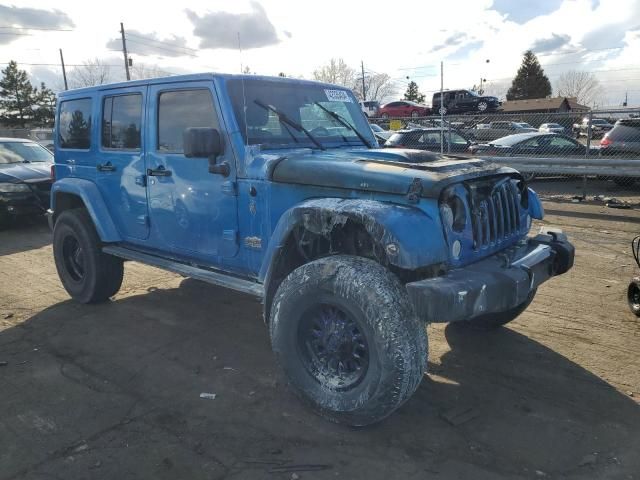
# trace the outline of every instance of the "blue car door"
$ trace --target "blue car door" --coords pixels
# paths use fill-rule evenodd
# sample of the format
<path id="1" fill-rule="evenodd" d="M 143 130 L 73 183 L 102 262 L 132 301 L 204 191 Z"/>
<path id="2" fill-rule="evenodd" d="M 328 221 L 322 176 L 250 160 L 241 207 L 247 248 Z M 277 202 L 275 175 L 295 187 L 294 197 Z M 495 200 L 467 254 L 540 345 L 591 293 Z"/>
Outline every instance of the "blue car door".
<path id="1" fill-rule="evenodd" d="M 145 181 L 145 164 L 144 133 L 141 127 L 142 123 L 147 86 L 139 86 L 102 91 L 99 98 L 100 110 L 100 127 L 99 144 L 96 165 L 96 182 L 108 206 L 110 214 L 123 238 L 130 241 L 143 240 L 148 237 L 149 229 L 146 186 Z"/>
<path id="2" fill-rule="evenodd" d="M 227 139 L 213 83 L 204 81 L 175 84 L 149 85 L 147 116 L 147 148 L 146 167 L 151 228 L 150 246 L 156 245 L 163 249 L 168 246 L 177 255 L 214 264 L 218 258 L 235 256 L 238 250 L 238 234 L 237 201 L 235 187 L 236 174 L 235 161 L 231 148 L 227 147 L 218 158 L 218 162 L 227 161 L 231 167 L 231 173 L 227 177 L 209 172 L 209 162 L 207 158 L 187 158 L 183 153 L 183 131 L 190 127 L 212 127 L 218 129 L 223 139 Z"/>

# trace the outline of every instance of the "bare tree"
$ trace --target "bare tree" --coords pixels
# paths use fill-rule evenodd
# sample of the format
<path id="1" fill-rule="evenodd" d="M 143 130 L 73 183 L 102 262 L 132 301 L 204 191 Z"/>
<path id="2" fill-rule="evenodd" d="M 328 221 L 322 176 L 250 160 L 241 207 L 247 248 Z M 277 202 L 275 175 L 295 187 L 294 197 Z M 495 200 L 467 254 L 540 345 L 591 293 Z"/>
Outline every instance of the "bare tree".
<path id="1" fill-rule="evenodd" d="M 329 63 L 314 71 L 313 76 L 315 80 L 353 88 L 355 79 L 355 70 L 347 65 L 345 61 L 341 58 L 336 59 L 332 58 Z"/>
<path id="2" fill-rule="evenodd" d="M 111 78 L 110 66 L 105 64 L 102 60 L 95 58 L 83 61 L 81 66 L 74 67 L 69 73 L 68 77 L 70 88 L 76 88 L 87 87 L 109 83 Z"/>
<path id="3" fill-rule="evenodd" d="M 141 63 L 135 62 L 133 66 L 130 69 L 131 79 L 133 80 L 154 78 L 167 76 L 171 75 L 170 73 L 162 70 L 156 65 L 152 65 Z"/>
<path id="4" fill-rule="evenodd" d="M 494 96 L 503 101 L 506 99 L 506 94 L 509 88 L 509 83 L 505 82 L 485 82 L 483 85 L 483 91 L 482 95 L 490 96 Z"/>
<path id="5" fill-rule="evenodd" d="M 556 83 L 556 91 L 559 96 L 568 97 L 573 97 L 577 98 L 578 103 L 585 105 L 593 105 L 597 99 L 601 96 L 603 90 L 599 82 L 592 73 L 583 71 L 571 70 L 560 75 Z"/>
<path id="6" fill-rule="evenodd" d="M 366 96 L 362 93 L 363 88 L 361 76 L 354 79 L 355 83 L 353 87 L 354 92 L 359 99 L 365 98 L 369 101 L 376 100 L 382 103 L 398 95 L 396 86 L 392 81 L 390 76 L 384 72 L 371 75 L 365 75 L 364 87 Z"/>

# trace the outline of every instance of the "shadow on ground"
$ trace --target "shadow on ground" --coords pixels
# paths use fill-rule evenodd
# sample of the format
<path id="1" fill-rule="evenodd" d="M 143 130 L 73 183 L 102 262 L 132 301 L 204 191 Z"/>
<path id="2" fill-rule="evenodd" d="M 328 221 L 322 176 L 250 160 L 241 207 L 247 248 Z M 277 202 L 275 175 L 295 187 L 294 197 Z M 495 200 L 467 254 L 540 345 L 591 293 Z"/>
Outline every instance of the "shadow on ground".
<path id="1" fill-rule="evenodd" d="M 158 290 L 96 306 L 83 306 L 68 302 L 57 304 L 14 328 L 0 332 L 0 360 L 9 363 L 0 369 L 0 478 L 138 478 L 161 479 L 190 478 L 289 479 L 294 471 L 302 478 L 400 479 L 584 478 L 633 478 L 640 470 L 640 410 L 635 402 L 562 356 L 509 329 L 484 335 L 449 326 L 443 331 L 450 348 L 410 400 L 398 412 L 379 425 L 359 430 L 327 423 L 306 409 L 287 389 L 272 356 L 259 304 L 249 297 L 187 279 L 176 289 Z M 214 400 L 199 398 L 202 392 L 217 394 Z"/>
<path id="2" fill-rule="evenodd" d="M 14 253 L 40 248 L 51 243 L 51 234 L 46 219 L 43 215 L 42 217 L 32 217 L 15 219 L 5 224 L 0 225 L 0 256 L 13 254 Z"/>

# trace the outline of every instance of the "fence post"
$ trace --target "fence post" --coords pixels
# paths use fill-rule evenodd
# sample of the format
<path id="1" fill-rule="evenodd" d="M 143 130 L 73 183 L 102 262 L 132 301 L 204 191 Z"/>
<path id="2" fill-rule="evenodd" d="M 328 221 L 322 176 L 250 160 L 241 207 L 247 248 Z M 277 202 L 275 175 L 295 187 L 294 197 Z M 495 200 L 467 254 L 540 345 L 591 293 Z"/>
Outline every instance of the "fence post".
<path id="1" fill-rule="evenodd" d="M 447 153 L 451 153 L 451 123 L 449 120 L 447 123 L 447 133 L 448 131 L 447 138 Z"/>
<path id="2" fill-rule="evenodd" d="M 592 137 L 592 128 L 593 110 L 590 110 L 589 113 L 588 118 L 587 139 L 585 151 L 585 158 L 588 158 L 590 154 L 590 150 Z M 586 189 L 587 191 L 587 177 L 586 173 L 583 177 L 582 188 L 582 197 L 585 201 L 587 197 Z"/>

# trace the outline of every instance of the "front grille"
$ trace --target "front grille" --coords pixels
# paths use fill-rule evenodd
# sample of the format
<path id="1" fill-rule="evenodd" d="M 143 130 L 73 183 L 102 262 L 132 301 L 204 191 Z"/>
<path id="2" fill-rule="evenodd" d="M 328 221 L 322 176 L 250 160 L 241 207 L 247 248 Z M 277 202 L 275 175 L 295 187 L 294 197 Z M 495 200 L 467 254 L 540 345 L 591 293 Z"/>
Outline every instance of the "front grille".
<path id="1" fill-rule="evenodd" d="M 488 194 L 482 195 L 477 192 L 472 197 L 472 211 L 473 249 L 477 250 L 502 243 L 519 234 L 521 227 L 521 221 L 519 213 L 519 203 L 517 187 L 510 181 L 504 181 L 495 186 Z"/>

